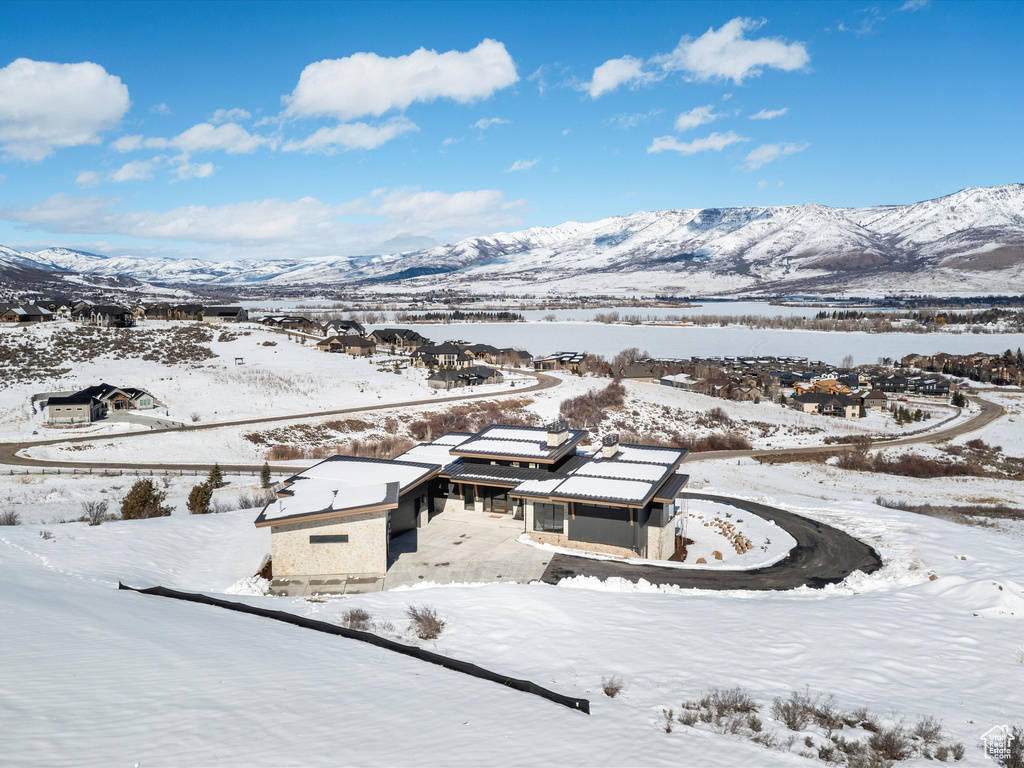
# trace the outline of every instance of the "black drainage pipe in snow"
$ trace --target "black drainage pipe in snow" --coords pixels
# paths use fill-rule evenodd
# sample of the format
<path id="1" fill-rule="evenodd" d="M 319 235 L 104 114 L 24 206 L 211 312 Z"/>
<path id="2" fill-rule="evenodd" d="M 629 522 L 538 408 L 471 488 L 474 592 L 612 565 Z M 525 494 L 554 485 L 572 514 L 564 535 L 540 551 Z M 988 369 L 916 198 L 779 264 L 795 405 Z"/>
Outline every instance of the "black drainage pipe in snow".
<path id="1" fill-rule="evenodd" d="M 547 689 L 527 680 L 514 678 L 499 674 L 471 663 L 451 658 L 413 646 L 404 644 L 367 632 L 347 628 L 282 611 L 272 610 L 212 597 L 203 594 L 183 592 L 159 586 L 145 589 L 133 588 L 119 582 L 118 589 L 219 607 L 235 611 L 264 617 L 301 627 L 356 640 L 482 679 L 491 681 L 514 689 L 532 694 L 577 711 L 590 715 L 590 700 L 569 697 Z"/>

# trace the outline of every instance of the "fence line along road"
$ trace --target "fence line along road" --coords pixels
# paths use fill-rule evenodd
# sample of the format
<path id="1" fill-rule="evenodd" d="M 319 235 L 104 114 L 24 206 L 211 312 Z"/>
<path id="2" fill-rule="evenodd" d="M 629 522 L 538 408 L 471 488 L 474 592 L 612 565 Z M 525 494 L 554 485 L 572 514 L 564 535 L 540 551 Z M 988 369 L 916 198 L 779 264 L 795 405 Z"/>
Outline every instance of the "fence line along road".
<path id="1" fill-rule="evenodd" d="M 0 444 L 0 465 L 11 467 L 113 471 L 151 470 L 173 474 L 183 471 L 187 473 L 208 472 L 213 464 L 148 463 L 144 462 L 85 462 L 53 461 L 16 456 L 17 452 L 22 448 L 49 444 L 105 440 L 155 434 L 150 431 L 111 436 L 95 436 L 41 441 L 21 444 Z M 940 429 L 918 432 L 913 435 L 872 442 L 872 448 L 886 448 L 945 441 L 979 429 L 995 421 L 1005 413 L 1005 409 L 996 403 L 971 395 L 970 400 L 980 406 L 981 412 L 970 419 L 959 424 Z M 718 451 L 688 454 L 684 462 L 739 458 L 776 458 L 826 456 L 839 454 L 851 449 L 851 444 L 834 444 L 791 448 Z M 245 421 L 200 425 L 171 430 L 175 432 L 218 428 L 238 425 L 319 417 L 344 413 L 349 414 L 436 403 L 495 397 L 493 393 L 468 395 L 441 401 L 429 400 L 346 409 L 302 415 L 280 416 Z M 218 464 L 225 473 L 249 474 L 261 471 L 263 464 Z M 517 392 L 535 391 L 556 386 L 561 382 L 558 378 L 536 373 L 538 384 Z M 306 461 L 299 466 L 281 466 L 280 462 L 270 467 L 274 473 L 290 472 L 308 466 Z"/>

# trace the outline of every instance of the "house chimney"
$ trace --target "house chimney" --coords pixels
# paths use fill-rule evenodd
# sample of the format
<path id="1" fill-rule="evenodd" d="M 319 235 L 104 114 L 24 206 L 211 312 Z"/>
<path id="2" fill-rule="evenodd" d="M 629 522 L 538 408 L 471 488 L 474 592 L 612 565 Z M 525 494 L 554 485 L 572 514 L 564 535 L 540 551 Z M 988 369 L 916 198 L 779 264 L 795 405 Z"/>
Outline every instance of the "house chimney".
<path id="1" fill-rule="evenodd" d="M 568 429 L 568 423 L 564 421 L 550 423 L 547 428 L 547 444 L 548 448 L 555 448 L 560 446 L 567 441 L 569 436 Z"/>
<path id="2" fill-rule="evenodd" d="M 603 459 L 612 459 L 619 453 L 619 433 L 612 433 L 602 437 L 602 447 L 601 451 Z"/>

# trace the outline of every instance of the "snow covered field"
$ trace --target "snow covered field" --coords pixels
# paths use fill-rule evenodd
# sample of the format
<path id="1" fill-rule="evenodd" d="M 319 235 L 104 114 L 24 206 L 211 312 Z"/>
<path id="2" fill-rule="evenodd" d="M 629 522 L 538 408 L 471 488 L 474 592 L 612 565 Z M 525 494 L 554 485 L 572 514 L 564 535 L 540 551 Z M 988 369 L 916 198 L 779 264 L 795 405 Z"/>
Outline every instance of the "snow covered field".
<path id="1" fill-rule="evenodd" d="M 70 434 L 116 433 L 148 427 L 107 421 L 84 430 L 47 428 L 43 412 L 33 413 L 29 397 L 35 393 L 81 389 L 102 382 L 145 389 L 166 406 L 137 413 L 189 424 L 310 412 L 444 396 L 426 385 L 427 369 L 407 367 L 395 374 L 391 355 L 359 358 L 317 351 L 310 342 L 299 344 L 287 336 L 253 324 L 229 325 L 213 327 L 213 338 L 207 345 L 216 356 L 203 362 L 168 365 L 140 358 L 120 359 L 113 350 L 90 361 L 70 364 L 71 371 L 63 376 L 0 389 L 0 440 L 42 439 Z M 47 337 L 76 327 L 65 323 L 48 323 L 22 330 L 0 329 L 0 334 L 30 334 L 45 344 Z M 173 330 L 187 325 L 179 322 L 150 321 L 126 333 Z M 512 377 L 503 384 L 486 386 L 495 391 L 512 390 L 527 380 Z M 232 340 L 218 341 L 225 332 Z"/>
<path id="2" fill-rule="evenodd" d="M 108 523 L 96 528 L 75 524 L 0 529 L 0 612 L 11 618 L 0 638 L 5 667 L 0 706 L 5 713 L 4 761 L 14 765 L 202 764 L 249 765 L 424 764 L 483 765 L 815 765 L 800 755 L 803 737 L 771 749 L 699 726 L 664 731 L 662 712 L 713 687 L 742 686 L 764 706 L 765 729 L 782 727 L 766 711 L 771 699 L 801 688 L 835 695 L 843 710 L 864 706 L 885 718 L 900 712 L 910 725 L 922 714 L 942 719 L 946 739 L 966 744 L 965 766 L 989 765 L 976 740 L 993 725 L 1020 723 L 1024 705 L 1021 623 L 1024 612 L 1024 542 L 1019 531 L 964 526 L 872 505 L 861 482 L 839 482 L 840 471 L 825 467 L 764 467 L 712 461 L 699 467 L 714 490 L 761 498 L 850 531 L 875 545 L 886 563 L 881 572 L 826 589 L 778 593 L 708 593 L 579 580 L 563 586 L 497 585 L 396 591 L 316 602 L 298 598 L 244 597 L 239 599 L 335 622 L 353 606 L 394 624 L 394 634 L 411 643 L 403 612 L 410 605 L 432 604 L 449 622 L 441 637 L 427 647 L 593 701 L 590 717 L 514 691 L 353 642 L 222 610 L 115 591 L 116 580 L 221 593 L 254 572 L 267 545 L 251 524 L 253 512 Z M 614 700 L 601 695 L 602 678 L 621 678 L 624 691 Z"/>

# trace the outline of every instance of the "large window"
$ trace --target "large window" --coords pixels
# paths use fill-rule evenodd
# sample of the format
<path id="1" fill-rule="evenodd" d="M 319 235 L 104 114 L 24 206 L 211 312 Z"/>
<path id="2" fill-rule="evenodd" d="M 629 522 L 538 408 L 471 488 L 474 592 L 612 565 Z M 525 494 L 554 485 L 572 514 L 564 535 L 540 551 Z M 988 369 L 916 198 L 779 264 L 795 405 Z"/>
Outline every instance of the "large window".
<path id="1" fill-rule="evenodd" d="M 542 503 L 534 502 L 534 530 L 540 532 L 563 533 L 565 509 L 563 505 L 559 504 Z"/>

